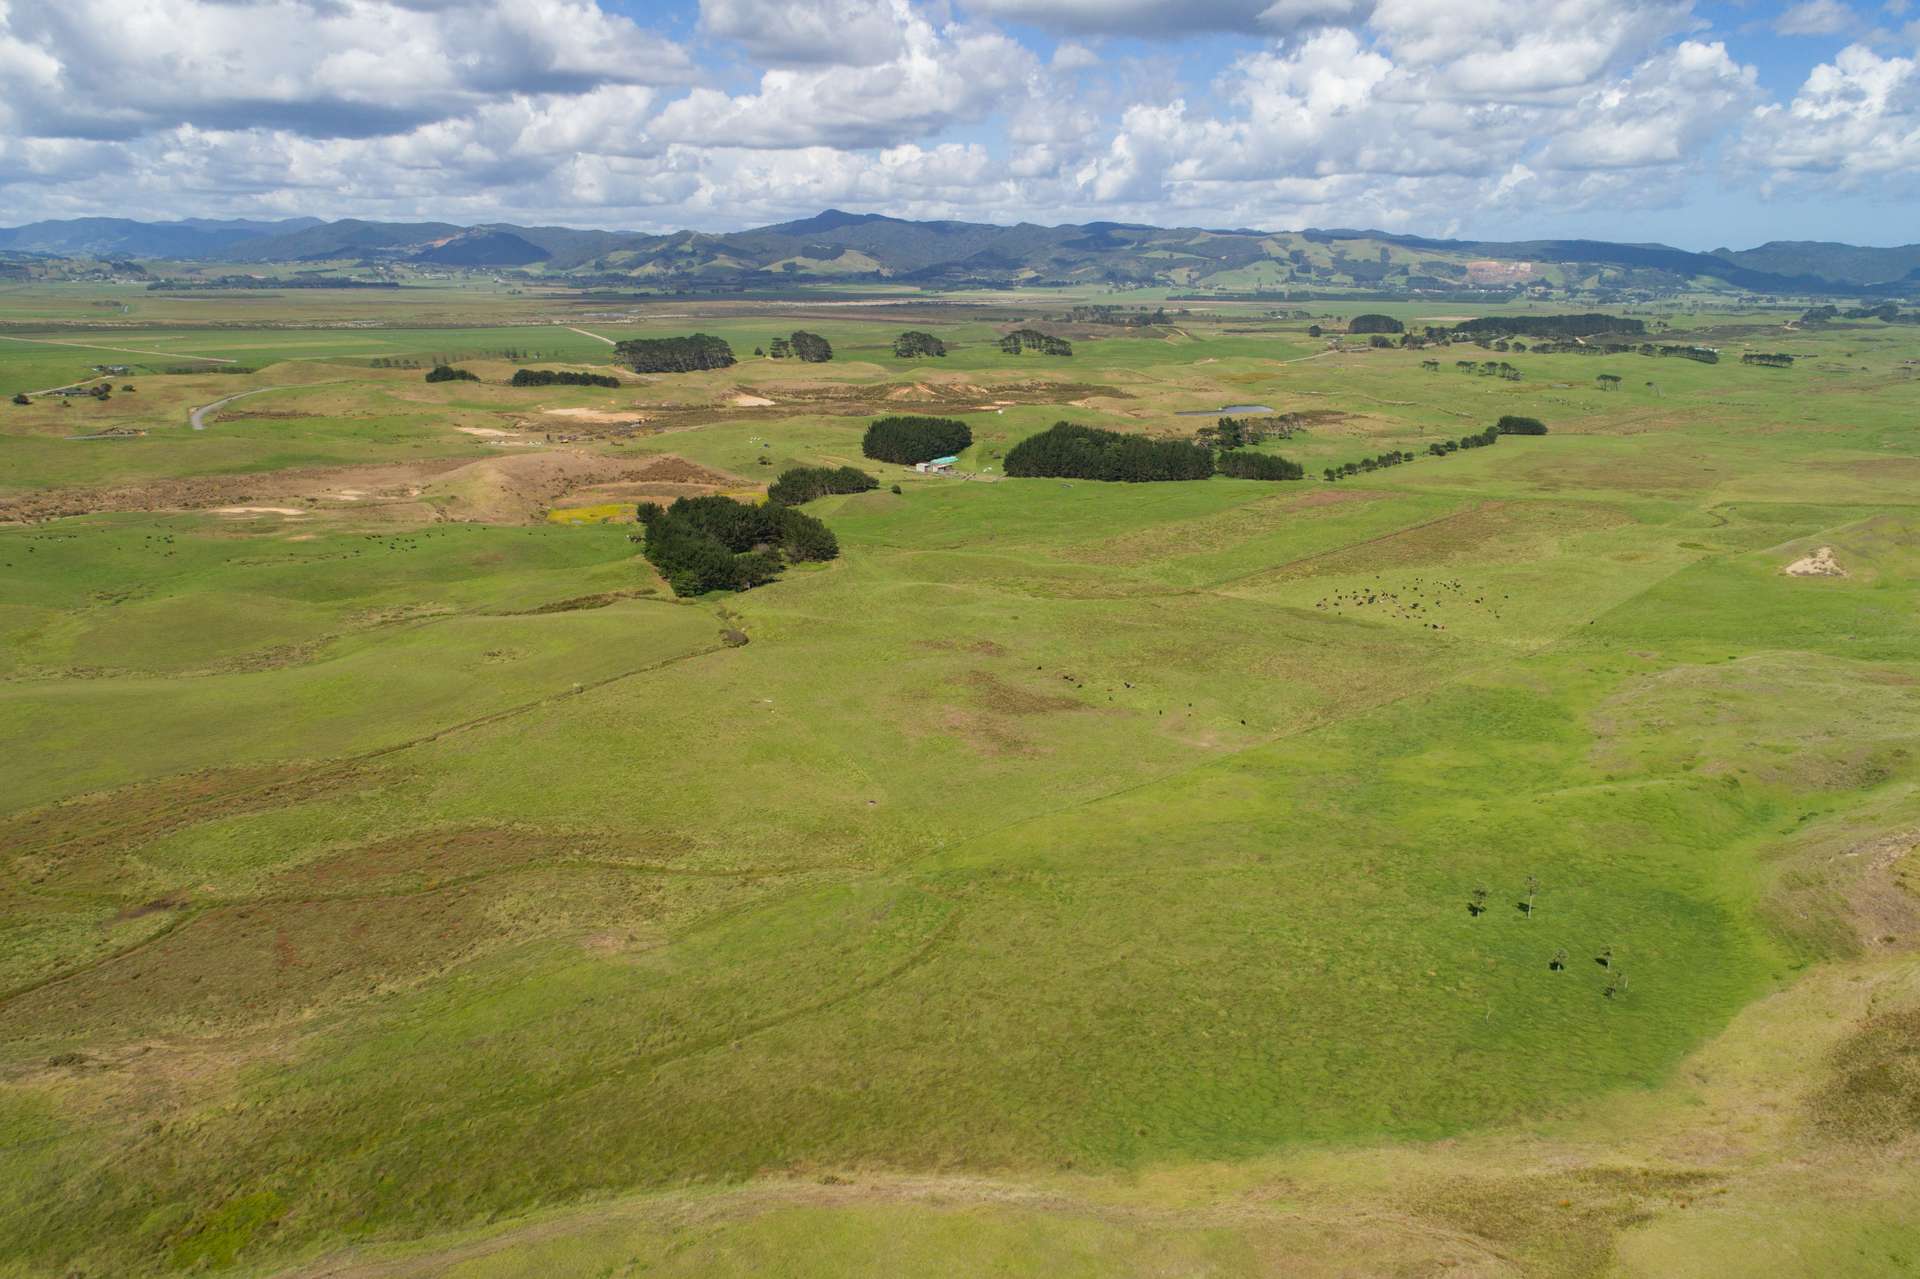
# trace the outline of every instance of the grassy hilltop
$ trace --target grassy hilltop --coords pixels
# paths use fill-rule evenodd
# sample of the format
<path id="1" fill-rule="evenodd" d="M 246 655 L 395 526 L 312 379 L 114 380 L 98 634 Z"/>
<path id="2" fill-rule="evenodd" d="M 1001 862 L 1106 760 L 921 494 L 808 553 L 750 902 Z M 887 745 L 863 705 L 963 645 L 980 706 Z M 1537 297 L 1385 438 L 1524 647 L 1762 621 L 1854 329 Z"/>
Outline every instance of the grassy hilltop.
<path id="1" fill-rule="evenodd" d="M 1349 315 L 1386 312 L 1417 333 L 1467 314 L 1430 303 L 1310 304 L 1311 316 L 1222 301 L 1146 326 L 1069 319 L 1053 294 L 617 303 L 478 287 L 173 297 L 78 283 L 15 289 L 0 299 L 0 415 L 0 1239 L 0 1275 L 1247 1274 L 1702 1275 L 1908 1275 L 1920 1270 L 1920 627 L 1920 328 L 1868 319 L 1797 325 L 1798 310 L 1664 309 L 1658 343 L 1716 348 L 1720 360 L 1342 342 Z M 715 494 L 750 501 L 795 465 L 865 468 L 879 487 L 808 502 L 840 550 L 750 591 L 679 598 L 642 556 L 636 504 Z M 1254 446 L 1302 464 L 1307 480 L 1122 483 L 1004 477 L 1006 452 L 1056 422 L 1187 440 L 1230 404 L 1287 430 Z M 887 413 L 961 418 L 973 437 L 952 476 L 862 458 L 865 427 Z M 698 332 L 730 342 L 733 367 L 644 376 L 611 364 L 616 341 Z M 825 364 L 751 354 L 800 329 L 832 344 Z M 1509 414 L 1551 430 L 1434 456 Z M 509 386 L 524 367 L 616 377 L 620 386 Z M 1000 349 L 1021 326 L 1071 339 L 1071 357 Z M 946 357 L 895 357 L 905 329 L 937 335 Z M 1322 472 L 1393 452 L 1415 459 L 1328 483 Z M 110 397 L 50 395 L 113 364 Z M 1455 367 L 1506 361 L 1517 381 Z M 424 381 L 443 362 L 477 380 Z"/>

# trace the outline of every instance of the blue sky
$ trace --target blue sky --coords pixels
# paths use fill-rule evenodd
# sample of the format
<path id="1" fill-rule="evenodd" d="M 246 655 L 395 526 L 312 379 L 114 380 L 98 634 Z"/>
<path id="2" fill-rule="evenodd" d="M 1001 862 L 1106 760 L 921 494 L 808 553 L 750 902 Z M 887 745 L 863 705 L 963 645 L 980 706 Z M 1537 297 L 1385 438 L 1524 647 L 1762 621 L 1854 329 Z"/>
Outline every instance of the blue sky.
<path id="1" fill-rule="evenodd" d="M 805 215 L 825 207 L 998 222 L 1116 220 L 1279 229 L 1341 225 L 1479 238 L 1599 237 L 1707 248 L 1794 237 L 1897 244 L 1920 239 L 1920 0 L 1709 3 L 1686 0 L 832 0 L 149 0 L 0 0 L 0 224 L 61 216 L 355 216 L 723 230 Z"/>

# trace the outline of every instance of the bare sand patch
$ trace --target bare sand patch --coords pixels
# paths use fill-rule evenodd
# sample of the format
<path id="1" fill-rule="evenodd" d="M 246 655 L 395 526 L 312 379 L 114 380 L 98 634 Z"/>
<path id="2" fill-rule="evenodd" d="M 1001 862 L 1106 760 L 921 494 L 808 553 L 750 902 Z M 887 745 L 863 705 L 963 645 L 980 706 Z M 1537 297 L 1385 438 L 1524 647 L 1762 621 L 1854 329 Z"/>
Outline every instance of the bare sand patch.
<path id="1" fill-rule="evenodd" d="M 765 397 L 750 394 L 742 393 L 733 396 L 730 402 L 737 407 L 770 407 L 775 405 L 775 401 Z"/>
<path id="2" fill-rule="evenodd" d="M 543 410 L 543 415 L 585 423 L 619 425 L 652 421 L 651 415 L 635 411 L 615 412 L 583 408 L 560 408 Z"/>
<path id="3" fill-rule="evenodd" d="M 481 438 L 517 438 L 517 433 L 497 428 L 463 426 L 455 428 L 458 432 Z"/>
<path id="4" fill-rule="evenodd" d="M 308 513 L 300 508 L 269 506 L 231 506 L 216 508 L 216 513 L 226 515 L 241 515 L 268 514 L 286 517 L 303 517 Z"/>
<path id="5" fill-rule="evenodd" d="M 1787 575 L 1799 577 L 1848 577 L 1846 570 L 1839 565 L 1830 546 L 1822 546 L 1811 554 L 1800 559 L 1787 566 L 1784 571 Z"/>

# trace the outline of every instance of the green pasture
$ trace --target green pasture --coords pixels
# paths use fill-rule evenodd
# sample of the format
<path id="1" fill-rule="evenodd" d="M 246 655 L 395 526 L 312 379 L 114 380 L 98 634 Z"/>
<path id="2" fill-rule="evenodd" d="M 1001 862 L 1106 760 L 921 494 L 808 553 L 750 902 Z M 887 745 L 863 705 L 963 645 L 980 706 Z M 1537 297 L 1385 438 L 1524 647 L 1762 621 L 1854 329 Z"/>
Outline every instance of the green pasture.
<path id="1" fill-rule="evenodd" d="M 1226 334 L 1246 313 L 1195 318 L 1182 336 L 1078 340 L 1072 360 L 999 357 L 992 323 L 801 319 L 775 308 L 584 328 L 609 337 L 703 329 L 750 349 L 796 327 L 825 333 L 839 356 L 824 367 L 767 362 L 608 390 L 424 384 L 365 355 L 534 349 L 588 364 L 607 346 L 556 326 L 155 330 L 128 344 L 245 358 L 260 374 L 143 378 L 134 397 L 0 418 L 11 493 L 505 456 L 457 427 L 506 425 L 553 407 L 658 414 L 670 429 L 568 444 L 593 459 L 669 454 L 760 482 L 797 463 L 868 464 L 881 487 L 814 503 L 843 553 L 748 593 L 676 601 L 612 524 L 444 522 L 431 500 L 234 514 L 150 502 L 0 529 L 0 1186 L 1 1274 L 271 1272 L 356 1249 L 431 1273 L 1277 1273 L 1299 1257 L 1346 1257 L 1373 1274 L 1481 1264 L 1550 1275 L 1713 1273 L 1756 1219 L 1806 1273 L 1892 1274 L 1918 1241 L 1893 1147 L 1846 1146 L 1807 1116 L 1861 1018 L 1918 1007 L 1897 887 L 1858 877 L 1920 810 L 1920 567 L 1909 333 L 1794 333 L 1795 369 L 1741 367 L 1730 332 L 1781 318 L 1720 312 L 1686 319 L 1733 355 L 1712 367 L 1675 360 L 1396 350 L 1322 355 L 1300 320 L 1271 335 Z M 1309 481 L 1119 485 L 1000 477 L 1004 449 L 1060 418 L 1169 435 L 1208 423 L 1178 410 L 1250 402 L 1307 415 L 1304 433 L 1264 446 L 1305 463 Z M 1009 405 L 961 412 L 976 432 L 957 479 L 862 462 L 863 414 L 811 411 L 804 392 L 844 383 L 851 401 L 957 371 Z M 208 428 L 81 444 L 41 417 L 152 402 L 180 417 L 232 385 L 263 392 Z M 1425 445 L 1477 431 L 1507 412 L 1542 417 L 1553 432 L 1433 459 Z M 883 346 L 900 327 L 952 331 L 955 355 L 900 369 Z M 1328 485 L 1318 469 L 1392 449 L 1419 460 Z M 1456 373 L 1450 359 L 1509 359 L 1520 383 Z M 1826 546 L 1846 576 L 1787 576 L 1785 566 Z M 1080 387 L 1067 396 L 993 394 L 1030 377 Z M 48 356 L 0 350 L 8 378 Z M 742 387 L 777 403 L 728 411 Z"/>

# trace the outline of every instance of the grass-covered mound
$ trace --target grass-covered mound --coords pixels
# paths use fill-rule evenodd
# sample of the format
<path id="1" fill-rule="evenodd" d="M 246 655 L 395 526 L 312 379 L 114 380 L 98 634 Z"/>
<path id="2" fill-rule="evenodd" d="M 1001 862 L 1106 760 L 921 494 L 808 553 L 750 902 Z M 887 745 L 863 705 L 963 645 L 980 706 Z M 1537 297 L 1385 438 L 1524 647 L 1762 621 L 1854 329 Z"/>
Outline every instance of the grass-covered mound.
<path id="1" fill-rule="evenodd" d="M 879 481 L 856 467 L 796 467 L 783 472 L 768 489 L 769 501 L 782 505 L 797 506 L 822 496 L 867 492 L 877 487 Z"/>
<path id="2" fill-rule="evenodd" d="M 882 461 L 911 465 L 957 454 L 972 444 L 972 432 L 965 423 L 955 419 L 925 416 L 899 415 L 880 418 L 870 425 L 863 439 L 862 448 L 865 456 Z"/>
<path id="3" fill-rule="evenodd" d="M 829 560 L 838 556 L 838 541 L 822 521 L 782 504 L 750 505 L 717 495 L 678 499 L 666 509 L 654 503 L 641 503 L 636 512 L 645 529 L 644 554 L 680 597 L 718 590 L 745 590 L 775 579 L 786 563 Z"/>
<path id="4" fill-rule="evenodd" d="M 1005 474 L 1017 477 L 1053 477 L 1130 482 L 1206 479 L 1215 471 L 1212 451 L 1191 441 L 1159 440 L 1062 422 L 1013 446 L 1005 458 Z"/>

